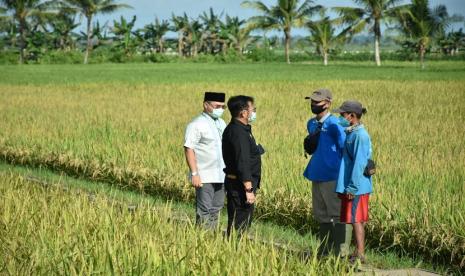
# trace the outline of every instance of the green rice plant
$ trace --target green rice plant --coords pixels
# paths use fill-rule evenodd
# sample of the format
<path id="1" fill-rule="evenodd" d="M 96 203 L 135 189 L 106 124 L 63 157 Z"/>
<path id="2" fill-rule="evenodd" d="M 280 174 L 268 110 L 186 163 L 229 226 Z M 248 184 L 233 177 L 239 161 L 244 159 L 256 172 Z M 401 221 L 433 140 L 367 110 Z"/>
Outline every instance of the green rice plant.
<path id="1" fill-rule="evenodd" d="M 2 204 L 0 208 L 0 273 L 16 275 L 89 274 L 121 274 L 152 275 L 219 274 L 242 275 L 246 274 L 291 275 L 353 274 L 353 269 L 339 259 L 331 258 L 319 260 L 315 257 L 306 259 L 285 250 L 277 248 L 272 245 L 249 240 L 225 239 L 220 233 L 216 234 L 198 229 L 192 223 L 182 224 L 174 222 L 170 205 L 156 208 L 148 202 L 131 212 L 108 201 L 105 194 L 97 193 L 91 202 L 86 194 L 74 192 L 64 192 L 60 186 L 52 186 L 42 187 L 27 181 L 20 176 L 2 171 L 0 175 L 0 189 Z M 311 248 L 314 254 L 318 248 Z"/>
<path id="2" fill-rule="evenodd" d="M 255 96 L 258 109 L 258 119 L 253 128 L 255 137 L 268 150 L 263 159 L 263 185 L 257 204 L 257 213 L 259 217 L 295 227 L 303 232 L 315 230 L 311 213 L 310 183 L 301 176 L 308 161 L 303 155 L 302 140 L 305 135 L 306 122 L 311 116 L 308 103 L 302 99 L 317 87 L 329 87 L 333 92 L 336 106 L 346 99 L 359 99 L 368 109 L 368 113 L 363 119 L 372 138 L 375 158 L 380 168 L 374 179 L 374 192 L 371 202 L 371 221 L 368 225 L 367 239 L 372 247 L 391 248 L 403 253 L 419 255 L 426 259 L 465 268 L 465 206 L 464 202 L 465 182 L 465 130 L 463 123 L 465 116 L 465 80 L 450 71 L 464 72 L 457 64 L 438 63 L 435 68 L 424 73 L 403 64 L 382 69 L 386 76 L 382 78 L 377 70 L 351 65 L 331 66 L 325 69 L 308 65 L 283 66 L 279 65 L 194 65 L 165 64 L 160 67 L 133 67 L 129 65 L 108 65 L 90 69 L 106 69 L 101 80 L 90 78 L 82 67 L 6 67 L 7 71 L 13 71 L 18 75 L 0 83 L 0 108 L 2 115 L 0 122 L 0 157 L 8 162 L 46 167 L 72 175 L 105 182 L 151 194 L 160 194 L 166 197 L 186 201 L 192 200 L 194 192 L 187 180 L 187 172 L 182 149 L 184 127 L 201 110 L 202 92 L 206 90 L 224 90 L 229 96 L 242 93 Z M 57 80 L 55 76 L 45 76 L 43 71 L 63 68 L 63 79 L 71 79 L 69 83 Z M 43 78 L 29 85 L 25 76 L 30 70 L 39 72 Z M 363 75 L 363 79 L 347 79 L 345 72 L 350 76 Z M 149 80 L 146 75 L 151 72 L 157 73 Z"/>

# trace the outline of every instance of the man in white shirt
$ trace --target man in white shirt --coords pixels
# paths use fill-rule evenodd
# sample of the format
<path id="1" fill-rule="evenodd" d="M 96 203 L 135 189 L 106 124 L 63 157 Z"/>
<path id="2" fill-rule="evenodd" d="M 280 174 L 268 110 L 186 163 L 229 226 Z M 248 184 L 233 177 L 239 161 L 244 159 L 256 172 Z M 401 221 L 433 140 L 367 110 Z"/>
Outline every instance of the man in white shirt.
<path id="1" fill-rule="evenodd" d="M 190 179 L 192 184 L 196 190 L 196 224 L 212 230 L 217 229 L 219 213 L 224 205 L 225 192 L 224 191 L 224 183 L 225 175 L 223 171 L 225 166 L 222 155 L 222 135 L 226 126 L 225 122 L 221 119 L 225 108 L 225 94 L 218 92 L 205 92 L 203 107 L 203 112 L 191 121 L 186 128 L 185 136 L 184 149 L 186 158 L 190 171 Z"/>

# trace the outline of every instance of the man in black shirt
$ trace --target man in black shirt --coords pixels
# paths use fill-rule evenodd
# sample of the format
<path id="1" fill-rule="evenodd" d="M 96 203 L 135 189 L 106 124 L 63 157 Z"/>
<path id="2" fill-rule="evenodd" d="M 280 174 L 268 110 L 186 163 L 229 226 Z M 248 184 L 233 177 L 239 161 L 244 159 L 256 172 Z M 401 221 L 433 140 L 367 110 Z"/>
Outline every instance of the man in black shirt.
<path id="1" fill-rule="evenodd" d="M 227 198 L 228 222 L 227 235 L 229 236 L 233 227 L 241 233 L 251 225 L 256 193 L 260 186 L 261 168 L 261 156 L 264 152 L 263 148 L 259 145 L 257 145 L 252 134 L 250 123 L 256 119 L 256 111 L 254 105 L 254 98 L 247 96 L 240 95 L 229 98 L 227 105 L 232 117 L 231 121 L 226 128 L 223 134 L 222 143 L 222 150 L 225 167 L 224 171 L 226 175 L 225 180 L 225 186 Z"/>

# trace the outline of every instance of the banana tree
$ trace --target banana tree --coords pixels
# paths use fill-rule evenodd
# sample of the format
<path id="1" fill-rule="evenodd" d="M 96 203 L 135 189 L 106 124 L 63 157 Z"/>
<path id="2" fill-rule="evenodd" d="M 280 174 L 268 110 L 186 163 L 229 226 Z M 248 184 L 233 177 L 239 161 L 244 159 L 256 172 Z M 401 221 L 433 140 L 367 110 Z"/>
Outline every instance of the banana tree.
<path id="1" fill-rule="evenodd" d="M 439 44 L 443 52 L 443 53 L 447 54 L 451 56 L 457 55 L 459 53 L 459 49 L 465 46 L 465 34 L 461 27 L 458 31 L 454 31 L 450 32 L 445 36 L 440 39 Z"/>
<path id="2" fill-rule="evenodd" d="M 224 13 L 216 14 L 211 7 L 208 12 L 203 12 L 199 18 L 202 22 L 203 26 L 204 37 L 205 36 L 204 40 L 206 47 L 206 52 L 213 54 L 218 50 L 219 35 L 221 22 L 221 18 Z"/>
<path id="3" fill-rule="evenodd" d="M 177 16 L 173 14 L 171 20 L 173 24 L 172 29 L 172 31 L 174 31 L 178 33 L 178 54 L 180 57 L 184 56 L 184 41 L 185 37 L 187 34 L 189 26 L 189 19 L 186 13 L 184 13 L 183 16 Z"/>
<path id="4" fill-rule="evenodd" d="M 76 22 L 75 17 L 76 17 L 75 13 L 71 11 L 62 10 L 55 16 L 51 16 L 48 20 L 48 25 L 52 27 L 51 34 L 55 42 L 55 47 L 61 50 L 65 50 L 73 48 L 74 44 L 72 36 L 73 35 L 72 31 L 80 25 L 80 24 Z"/>
<path id="5" fill-rule="evenodd" d="M 150 49 L 151 52 L 156 51 L 160 53 L 164 53 L 164 37 L 166 33 L 170 30 L 170 25 L 168 21 L 164 20 L 160 21 L 157 17 L 154 23 L 151 23 L 145 26 L 142 30 L 143 34 L 143 38 L 147 44 L 146 48 Z"/>
<path id="6" fill-rule="evenodd" d="M 341 45 L 350 39 L 350 37 L 355 33 L 351 26 L 347 27 L 343 29 L 338 33 L 336 33 L 337 27 L 341 26 L 342 22 L 340 18 L 332 19 L 326 15 L 326 9 L 322 9 L 320 12 L 320 19 L 316 21 L 311 21 L 307 22 L 306 26 L 312 35 L 308 38 L 316 47 L 318 52 L 322 55 L 323 59 L 323 64 L 326 66 L 328 63 L 328 57 L 330 50 L 339 45 Z"/>
<path id="7" fill-rule="evenodd" d="M 404 10 L 398 12 L 399 27 L 403 34 L 417 46 L 417 51 L 420 58 L 421 67 L 423 70 L 425 66 L 424 61 L 426 50 L 430 45 L 432 40 L 437 37 L 442 36 L 451 22 L 451 18 L 448 14 L 447 9 L 444 5 L 439 5 L 434 8 L 430 8 L 428 0 L 412 0 L 412 3 L 408 5 L 408 9 Z"/>
<path id="8" fill-rule="evenodd" d="M 239 55 L 242 55 L 244 48 L 255 40 L 256 38 L 251 36 L 250 34 L 252 30 L 249 28 L 245 27 L 246 20 L 241 20 L 237 17 L 229 17 L 227 14 L 225 22 L 221 24 L 221 29 L 220 36 L 225 40 L 229 47 L 231 47 L 235 49 Z"/>
<path id="9" fill-rule="evenodd" d="M 134 44 L 133 36 L 134 36 L 133 30 L 137 17 L 133 15 L 132 21 L 127 21 L 122 15 L 119 22 L 115 20 L 113 22 L 113 26 L 110 31 L 115 35 L 115 39 L 117 42 L 117 47 L 123 49 L 124 53 L 128 56 L 130 55 L 135 45 Z"/>
<path id="10" fill-rule="evenodd" d="M 20 64 L 24 63 L 25 59 L 25 52 L 27 44 L 28 27 L 28 20 L 36 15 L 36 17 L 50 12 L 54 10 L 56 4 L 55 0 L 48 1 L 36 0 L 0 0 L 0 5 L 4 11 L 11 11 L 13 20 L 18 27 L 17 29 L 19 34 L 18 42 L 19 54 L 19 62 Z"/>
<path id="11" fill-rule="evenodd" d="M 198 20 L 194 19 L 193 19 L 189 21 L 189 22 L 187 30 L 187 34 L 186 41 L 188 42 L 189 48 L 189 52 L 191 56 L 197 56 L 199 50 L 202 46 L 204 37 L 203 36 L 203 32 L 202 25 Z"/>
<path id="12" fill-rule="evenodd" d="M 109 28 L 108 26 L 108 22 L 104 23 L 106 24 L 100 25 L 100 21 L 96 21 L 93 25 L 91 29 L 92 29 L 92 32 L 90 37 L 91 41 L 92 49 L 93 50 L 103 45 L 107 45 L 110 44 L 111 40 L 107 32 Z M 87 43 L 88 36 L 86 32 L 81 32 L 78 36 L 78 40 L 84 42 L 84 44 L 88 44 Z"/>

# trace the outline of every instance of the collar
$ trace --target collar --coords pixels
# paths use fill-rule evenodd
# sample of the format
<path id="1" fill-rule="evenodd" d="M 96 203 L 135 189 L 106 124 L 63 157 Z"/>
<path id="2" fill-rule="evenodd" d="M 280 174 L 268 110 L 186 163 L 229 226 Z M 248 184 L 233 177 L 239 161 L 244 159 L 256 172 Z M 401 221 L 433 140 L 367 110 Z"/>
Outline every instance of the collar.
<path id="1" fill-rule="evenodd" d="M 345 128 L 345 132 L 347 133 L 351 133 L 355 131 L 364 127 L 362 123 L 358 123 L 358 124 Z"/>
<path id="2" fill-rule="evenodd" d="M 320 120 L 317 120 L 317 122 L 322 123 L 332 114 L 329 112 L 323 116 Z M 316 120 L 316 117 L 315 118 Z"/>
<path id="3" fill-rule="evenodd" d="M 239 126 L 245 130 L 249 132 L 251 131 L 251 125 L 249 124 L 245 125 L 241 122 L 238 120 L 234 118 L 231 120 L 231 124 L 232 123 L 238 126 Z"/>
<path id="4" fill-rule="evenodd" d="M 202 115 L 208 118 L 213 121 L 216 121 L 217 119 L 212 118 L 209 114 L 204 111 L 203 110 Z"/>

